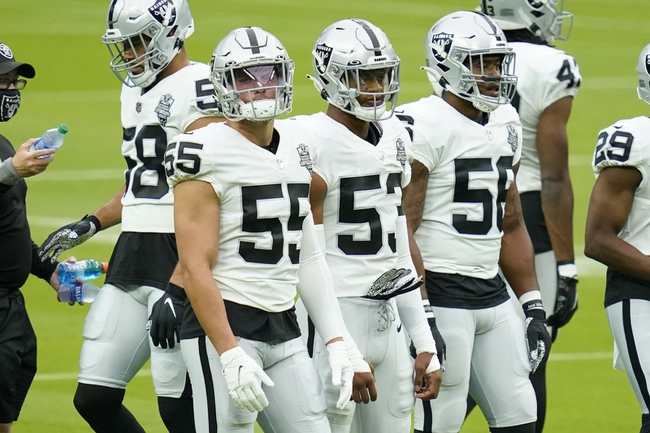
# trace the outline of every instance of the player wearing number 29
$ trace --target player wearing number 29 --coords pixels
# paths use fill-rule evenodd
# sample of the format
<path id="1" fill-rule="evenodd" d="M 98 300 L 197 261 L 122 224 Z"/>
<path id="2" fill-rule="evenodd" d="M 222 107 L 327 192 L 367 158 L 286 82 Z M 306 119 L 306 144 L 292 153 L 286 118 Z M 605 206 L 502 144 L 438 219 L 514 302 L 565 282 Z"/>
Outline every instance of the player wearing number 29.
<path id="1" fill-rule="evenodd" d="M 647 380 L 650 373 L 650 335 L 648 331 L 648 318 L 650 310 L 650 120 L 646 115 L 622 120 L 600 131 L 594 155 L 593 166 L 597 179 L 592 192 L 587 216 L 584 254 L 608 266 L 604 304 L 610 328 L 619 352 L 619 358 L 615 360 L 615 367 L 624 369 L 642 410 L 642 420 L 641 433 L 650 433 L 650 391 Z M 638 84 L 638 97 L 650 105 L 650 44 L 641 51 L 637 64 Z"/>
<path id="2" fill-rule="evenodd" d="M 98 231 L 122 222 L 121 233 L 111 257 L 105 285 L 90 308 L 83 331 L 84 343 L 81 352 L 79 381 L 74 400 L 76 409 L 96 432 L 143 432 L 142 427 L 122 404 L 126 386 L 150 357 L 153 380 L 162 418 L 170 432 L 193 432 L 192 402 L 186 384 L 186 372 L 179 347 L 167 351 L 152 345 L 146 330 L 147 319 L 154 303 L 161 297 L 178 260 L 173 223 L 173 195 L 167 184 L 163 162 L 167 143 L 178 134 L 201 126 L 209 121 L 216 108 L 207 64 L 189 62 L 184 43 L 195 29 L 187 0 L 112 0 L 107 15 L 108 27 L 102 39 L 113 55 L 110 66 L 123 84 L 121 96 L 121 117 L 123 129 L 122 153 L 127 162 L 126 183 L 114 197 L 90 216 L 54 231 L 41 247 L 41 258 L 56 258 L 62 251 L 80 244 Z"/>
<path id="3" fill-rule="evenodd" d="M 183 283 L 192 307 L 185 309 L 181 334 L 181 347 L 191 378 L 194 395 L 196 427 L 199 432 L 253 432 L 256 418 L 267 432 L 299 433 L 307 431 L 329 433 L 330 429 L 325 412 L 325 397 L 318 373 L 303 341 L 296 317 L 294 302 L 296 289 L 326 342 L 332 385 L 337 388 L 337 406 L 346 405 L 351 398 L 353 373 L 346 345 L 354 344 L 349 338 L 343 341 L 343 323 L 325 259 L 320 250 L 307 198 L 311 176 L 311 162 L 307 137 L 288 120 L 275 121 L 275 117 L 291 111 L 294 64 L 277 38 L 257 26 L 234 29 L 218 44 L 213 53 L 211 78 L 226 122 L 213 124 L 179 137 L 167 149 L 169 183 L 174 189 L 175 201 L 174 215 Z M 354 355 L 362 356 L 354 346 Z"/>
<path id="4" fill-rule="evenodd" d="M 512 103 L 519 113 L 523 129 L 523 144 L 521 162 L 517 177 L 524 219 L 534 247 L 536 272 L 553 339 L 557 336 L 558 328 L 567 324 L 577 309 L 577 270 L 574 263 L 573 224 L 574 199 L 569 172 L 567 126 L 574 98 L 582 81 L 577 63 L 572 56 L 551 46 L 555 40 L 566 40 L 570 33 L 573 15 L 563 10 L 563 1 L 551 0 L 482 0 L 479 7 L 503 29 L 509 44 L 516 54 L 517 91 Z M 536 391 L 538 407 L 537 433 L 542 432 L 546 410 L 546 366 L 544 362 L 530 378 Z"/>
<path id="5" fill-rule="evenodd" d="M 444 88 L 442 97 L 432 96 L 398 107 L 396 112 L 413 132 L 412 180 L 405 192 L 404 205 L 410 228 L 414 232 L 421 259 L 414 248 L 416 262 L 425 268 L 426 293 L 435 313 L 439 330 L 446 343 L 447 361 L 438 398 L 431 402 L 417 402 L 415 414 L 415 430 L 421 432 L 454 433 L 459 431 L 465 416 L 467 392 L 476 400 L 488 421 L 491 432 L 534 433 L 536 417 L 535 394 L 528 375 L 545 359 L 550 340 L 535 274 L 533 248 L 523 220 L 515 178 L 521 153 L 521 125 L 515 109 L 509 104 L 515 89 L 514 54 L 501 30 L 488 16 L 475 12 L 462 11 L 447 15 L 432 26 L 425 41 L 428 78 Z M 512 301 L 498 272 L 499 266 L 517 295 L 526 315 L 525 325 L 518 315 L 518 306 Z"/>
<path id="6" fill-rule="evenodd" d="M 317 40 L 313 52 L 314 82 L 318 91 L 329 104 L 325 113 L 297 117 L 295 121 L 315 135 L 310 145 L 313 161 L 310 202 L 345 323 L 365 358 L 375 367 L 377 400 L 367 405 L 348 404 L 342 409 L 334 406 L 336 391 L 331 389 L 323 340 L 313 332 L 306 319 L 301 320 L 328 396 L 328 415 L 333 432 L 408 433 L 411 427 L 411 413 L 416 396 L 428 400 L 437 396 L 440 380 L 440 365 L 435 344 L 423 310 L 419 289 L 421 280 L 416 273 L 409 252 L 406 221 L 401 211 L 402 189 L 410 180 L 410 137 L 398 119 L 392 116 L 399 88 L 400 61 L 385 33 L 373 24 L 359 19 L 345 19 L 326 28 Z M 418 354 L 415 364 L 409 355 L 404 332 L 409 333 Z M 361 396 L 357 399 L 367 403 L 370 396 Z M 362 359 L 358 366 L 369 368 Z"/>

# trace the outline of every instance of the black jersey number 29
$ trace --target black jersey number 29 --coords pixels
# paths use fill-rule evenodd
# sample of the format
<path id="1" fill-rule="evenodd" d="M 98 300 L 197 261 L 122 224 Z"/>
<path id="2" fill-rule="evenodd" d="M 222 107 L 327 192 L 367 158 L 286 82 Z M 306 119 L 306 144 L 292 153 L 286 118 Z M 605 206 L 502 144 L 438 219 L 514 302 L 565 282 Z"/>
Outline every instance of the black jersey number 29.
<path id="1" fill-rule="evenodd" d="M 634 137 L 631 133 L 620 130 L 616 130 L 610 135 L 605 131 L 601 132 L 597 140 L 597 145 L 594 157 L 594 164 L 595 166 L 605 160 L 609 160 L 621 162 L 626 162 L 629 158 Z"/>
<path id="2" fill-rule="evenodd" d="M 255 242 L 245 241 L 240 241 L 239 254 L 247 263 L 277 264 L 283 256 L 284 239 L 282 223 L 278 217 L 270 217 L 260 218 L 258 212 L 258 201 L 265 200 L 283 199 L 283 193 L 281 184 L 270 184 L 268 185 L 242 186 L 241 191 L 243 215 L 241 228 L 243 232 L 252 233 L 259 233 L 270 232 L 272 240 L 271 249 L 263 249 L 257 248 Z M 299 199 L 308 197 L 309 183 L 287 184 L 289 198 L 290 214 L 287 224 L 287 230 L 301 230 L 304 217 L 299 215 Z M 299 256 L 300 252 L 296 244 L 288 244 L 289 258 L 293 264 L 299 263 Z"/>
<path id="3" fill-rule="evenodd" d="M 503 209 L 502 205 L 505 201 L 506 195 L 507 172 L 512 166 L 512 156 L 503 156 L 497 161 L 496 168 L 498 172 L 497 189 L 497 197 L 493 196 L 492 192 L 487 188 L 479 189 L 470 188 L 470 174 L 478 172 L 490 172 L 494 171 L 490 158 L 468 158 L 455 160 L 455 170 L 456 180 L 454 190 L 454 203 L 481 203 L 483 210 L 483 220 L 469 220 L 466 214 L 452 214 L 452 224 L 459 234 L 486 235 L 493 226 L 494 209 L 496 208 L 496 222 L 498 230 L 502 230 Z"/>

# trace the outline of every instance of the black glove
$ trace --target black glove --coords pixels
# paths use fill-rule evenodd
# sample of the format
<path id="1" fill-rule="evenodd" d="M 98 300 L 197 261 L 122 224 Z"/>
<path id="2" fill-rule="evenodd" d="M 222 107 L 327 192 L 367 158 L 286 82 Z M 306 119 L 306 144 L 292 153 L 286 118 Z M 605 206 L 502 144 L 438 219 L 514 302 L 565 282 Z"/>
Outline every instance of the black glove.
<path id="1" fill-rule="evenodd" d="M 385 300 L 415 290 L 423 284 L 422 277 L 415 278 L 411 276 L 412 270 L 401 268 L 399 269 L 390 269 L 377 278 L 366 295 L 367 298 L 379 300 Z"/>
<path id="2" fill-rule="evenodd" d="M 66 225 L 51 233 L 39 248 L 37 254 L 42 262 L 48 259 L 52 262 L 56 261 L 59 255 L 64 251 L 80 245 L 91 237 L 97 232 L 101 230 L 101 225 L 98 219 L 92 215 L 87 215 L 79 221 Z"/>
<path id="3" fill-rule="evenodd" d="M 554 311 L 549 317 L 547 322 L 549 326 L 557 327 L 561 327 L 567 324 L 571 319 L 578 308 L 578 296 L 576 288 L 578 282 L 577 278 L 569 277 L 558 275 L 558 288 L 556 296 Z"/>
<path id="4" fill-rule="evenodd" d="M 522 305 L 526 318 L 526 332 L 529 361 L 531 365 L 531 375 L 535 372 L 541 363 L 547 359 L 550 351 L 551 342 L 551 338 L 546 327 L 546 315 L 540 299 L 527 302 Z"/>
<path id="5" fill-rule="evenodd" d="M 186 296 L 184 289 L 172 283 L 169 283 L 163 296 L 153 305 L 151 314 L 147 325 L 153 344 L 164 349 L 168 348 L 173 349 L 176 342 L 180 342 L 180 331 L 183 313 L 183 307 Z"/>

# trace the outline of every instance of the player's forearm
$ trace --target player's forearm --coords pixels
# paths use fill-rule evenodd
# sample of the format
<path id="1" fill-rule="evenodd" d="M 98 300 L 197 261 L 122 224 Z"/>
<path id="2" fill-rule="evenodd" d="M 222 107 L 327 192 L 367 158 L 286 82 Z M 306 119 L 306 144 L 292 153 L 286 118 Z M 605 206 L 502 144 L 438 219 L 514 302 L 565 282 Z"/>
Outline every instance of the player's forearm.
<path id="1" fill-rule="evenodd" d="M 541 194 L 542 208 L 555 257 L 558 262 L 574 260 L 573 231 L 573 217 L 574 199 L 570 180 L 568 175 L 558 180 L 551 179 L 547 180 L 543 180 Z"/>
<path id="2" fill-rule="evenodd" d="M 619 238 L 616 234 L 612 232 L 605 234 L 591 233 L 587 227 L 585 247 L 584 252 L 586 256 L 600 262 L 613 269 L 628 275 L 639 278 L 650 280 L 650 258 L 629 243 Z"/>
<path id="3" fill-rule="evenodd" d="M 500 254 L 499 264 L 505 277 L 519 298 L 523 293 L 533 290 L 539 290 L 534 263 L 534 250 L 529 236 L 522 219 L 519 224 L 511 224 L 507 230 L 504 227 L 504 232 Z"/>
<path id="4" fill-rule="evenodd" d="M 190 268 L 182 270 L 182 279 L 184 283 L 184 288 L 187 295 L 198 320 L 206 334 L 218 352 L 220 354 L 238 345 L 230 327 L 227 316 L 223 299 L 219 290 L 209 270 L 197 270 Z"/>
<path id="5" fill-rule="evenodd" d="M 109 201 L 92 213 L 100 222 L 102 230 L 113 226 L 121 222 L 122 212 L 122 205 L 121 200 L 124 195 L 126 188 L 125 184 Z"/>

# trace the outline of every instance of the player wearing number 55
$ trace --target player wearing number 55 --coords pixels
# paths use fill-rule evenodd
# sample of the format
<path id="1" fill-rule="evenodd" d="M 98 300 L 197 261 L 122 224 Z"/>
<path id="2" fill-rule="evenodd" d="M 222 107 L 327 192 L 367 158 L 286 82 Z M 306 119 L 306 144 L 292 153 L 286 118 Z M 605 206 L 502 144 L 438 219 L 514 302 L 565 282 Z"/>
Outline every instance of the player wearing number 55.
<path id="1" fill-rule="evenodd" d="M 297 322 L 294 301 L 297 290 L 327 345 L 325 356 L 332 371 L 331 383 L 337 390 L 337 407 L 343 407 L 351 399 L 354 373 L 349 357 L 362 357 L 349 337 L 342 338 L 345 331 L 325 259 L 320 251 L 307 197 L 311 178 L 310 137 L 292 126 L 291 120 L 274 120 L 291 110 L 294 66 L 280 40 L 257 26 L 234 29 L 215 48 L 211 64 L 211 79 L 215 87 L 218 102 L 227 120 L 177 137 L 167 150 L 168 180 L 175 193 L 174 220 L 184 287 L 192 307 L 186 308 L 181 329 L 181 348 L 188 367 L 194 394 L 196 427 L 198 432 L 253 432 L 256 419 L 266 432 L 298 433 L 302 432 L 329 433 L 330 429 L 325 412 L 325 397 L 318 372 L 309 356 Z"/>
<path id="2" fill-rule="evenodd" d="M 123 84 L 120 97 L 123 142 L 114 144 L 116 153 L 119 146 L 126 161 L 125 182 L 115 196 L 91 215 L 53 232 L 40 247 L 42 260 L 55 259 L 63 251 L 81 244 L 100 230 L 121 223 L 121 234 L 113 251 L 104 285 L 90 309 L 83 330 L 84 341 L 80 357 L 80 372 L 74 402 L 79 413 L 96 432 L 143 432 L 142 427 L 122 403 L 127 385 L 150 357 L 153 380 L 162 418 L 170 432 L 193 432 L 192 401 L 180 348 L 165 350 L 153 345 L 146 329 L 147 320 L 155 302 L 162 296 L 178 260 L 173 223 L 173 195 L 167 184 L 163 162 L 168 141 L 180 133 L 197 128 L 212 120 L 215 108 L 207 65 L 189 61 L 184 42 L 194 32 L 194 24 L 187 0 L 111 0 L 107 14 L 107 28 L 101 40 L 111 52 L 110 67 Z"/>
<path id="3" fill-rule="evenodd" d="M 650 120 L 646 115 L 622 120 L 600 131 L 594 153 L 593 168 L 597 178 L 592 193 L 587 216 L 584 254 L 608 266 L 604 302 L 608 321 L 619 353 L 614 364 L 616 369 L 624 369 L 642 410 L 642 420 L 641 433 L 650 432 L 650 392 L 646 379 L 650 373 L 650 335 L 648 331 L 648 320 L 650 312 L 650 186 L 648 178 L 650 166 Z M 650 44 L 642 50 L 637 63 L 638 85 L 638 97 L 650 105 Z"/>

